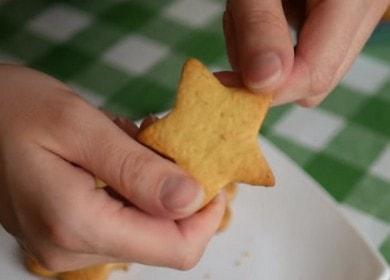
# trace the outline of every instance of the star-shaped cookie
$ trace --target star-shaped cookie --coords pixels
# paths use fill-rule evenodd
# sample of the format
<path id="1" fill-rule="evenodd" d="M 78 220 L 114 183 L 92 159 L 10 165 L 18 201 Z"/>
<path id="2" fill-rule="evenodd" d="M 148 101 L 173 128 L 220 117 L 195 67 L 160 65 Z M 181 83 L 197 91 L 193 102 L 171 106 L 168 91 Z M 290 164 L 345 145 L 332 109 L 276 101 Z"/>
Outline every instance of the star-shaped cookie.
<path id="1" fill-rule="evenodd" d="M 127 270 L 129 264 L 121 263 L 111 263 L 93 266 L 85 268 L 79 270 L 62 272 L 53 272 L 46 269 L 40 265 L 36 259 L 28 255 L 26 261 L 26 266 L 29 271 L 39 276 L 45 277 L 45 279 L 49 279 L 49 278 L 61 280 L 107 280 L 111 272 L 115 270 Z"/>
<path id="2" fill-rule="evenodd" d="M 174 107 L 168 115 L 152 124 L 141 132 L 137 137 L 139 141 L 161 154 L 171 159 L 195 178 L 204 188 L 206 205 L 225 186 L 233 182 L 241 182 L 255 185 L 272 186 L 274 182 L 274 177 L 258 145 L 258 132 L 271 102 L 273 96 L 269 93 L 255 94 L 243 88 L 230 88 L 223 86 L 205 66 L 195 59 L 189 59 L 184 65 Z"/>

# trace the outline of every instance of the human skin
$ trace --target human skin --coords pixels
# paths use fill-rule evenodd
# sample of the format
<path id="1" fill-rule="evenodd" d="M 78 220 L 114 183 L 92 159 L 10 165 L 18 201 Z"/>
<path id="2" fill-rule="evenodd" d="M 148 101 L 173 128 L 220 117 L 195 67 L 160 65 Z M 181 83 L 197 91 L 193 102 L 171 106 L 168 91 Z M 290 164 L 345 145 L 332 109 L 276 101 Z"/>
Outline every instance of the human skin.
<path id="1" fill-rule="evenodd" d="M 229 0 L 224 15 L 224 30 L 229 59 L 234 72 L 228 72 L 218 73 L 217 76 L 228 84 L 235 85 L 242 83 L 254 91 L 258 92 L 270 90 L 275 91 L 274 105 L 295 102 L 306 107 L 313 107 L 318 105 L 332 90 L 340 81 L 355 59 L 389 5 L 389 0 L 267 0 Z M 297 31 L 297 45 L 293 44 L 288 27 L 290 23 Z"/>
<path id="2" fill-rule="evenodd" d="M 0 221 L 4 228 L 16 238 L 27 253 L 34 255 L 44 267 L 52 271 L 72 270 L 96 264 L 111 262 L 134 262 L 188 270 L 198 262 L 208 242 L 217 230 L 225 208 L 225 199 L 223 193 L 204 209 L 198 211 L 203 201 L 203 193 L 200 186 L 187 174 L 175 164 L 161 157 L 132 139 L 138 128 L 132 123 L 123 119 L 113 120 L 80 98 L 64 84 L 42 73 L 24 67 L 0 64 Z M 123 198 L 117 199 L 105 190 L 95 188 L 95 176 L 101 178 L 117 193 Z"/>

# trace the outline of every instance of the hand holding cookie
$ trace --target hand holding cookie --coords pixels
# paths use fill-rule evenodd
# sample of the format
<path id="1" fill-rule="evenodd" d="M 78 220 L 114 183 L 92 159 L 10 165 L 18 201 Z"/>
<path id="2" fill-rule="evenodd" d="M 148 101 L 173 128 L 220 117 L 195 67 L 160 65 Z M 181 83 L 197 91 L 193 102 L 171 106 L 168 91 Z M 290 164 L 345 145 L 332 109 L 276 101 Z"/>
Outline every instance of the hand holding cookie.
<path id="1" fill-rule="evenodd" d="M 207 244 L 218 228 L 225 206 L 225 199 L 221 196 L 203 210 L 194 214 L 205 200 L 201 187 L 190 175 L 173 163 L 150 150 L 133 139 L 104 114 L 86 103 L 60 82 L 34 70 L 16 66 L 0 65 L 0 221 L 7 231 L 14 235 L 28 253 L 34 255 L 43 266 L 52 271 L 72 270 L 97 264 L 115 262 L 133 262 L 187 269 L 195 265 Z M 96 188 L 93 174 L 106 181 L 116 193 L 125 198 L 126 202 L 114 198 L 105 190 Z"/>

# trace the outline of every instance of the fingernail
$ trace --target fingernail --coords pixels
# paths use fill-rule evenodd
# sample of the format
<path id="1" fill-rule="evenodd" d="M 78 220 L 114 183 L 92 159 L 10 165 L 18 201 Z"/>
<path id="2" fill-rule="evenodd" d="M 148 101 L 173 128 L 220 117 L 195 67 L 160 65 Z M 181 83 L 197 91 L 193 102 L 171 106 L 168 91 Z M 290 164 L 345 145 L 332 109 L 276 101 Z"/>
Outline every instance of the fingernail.
<path id="1" fill-rule="evenodd" d="M 280 58 L 276 53 L 272 52 L 268 52 L 260 55 L 256 57 L 252 60 L 248 62 L 244 73 L 247 86 L 255 90 L 260 90 L 273 85 L 273 84 L 277 83 L 281 76 L 282 72 L 282 62 Z"/>
<path id="2" fill-rule="evenodd" d="M 175 212 L 188 213 L 198 210 L 201 206 L 203 202 L 204 196 L 203 192 L 201 188 L 194 180 L 183 177 L 169 177 L 164 183 L 160 194 L 160 198 L 163 205 L 167 210 Z"/>

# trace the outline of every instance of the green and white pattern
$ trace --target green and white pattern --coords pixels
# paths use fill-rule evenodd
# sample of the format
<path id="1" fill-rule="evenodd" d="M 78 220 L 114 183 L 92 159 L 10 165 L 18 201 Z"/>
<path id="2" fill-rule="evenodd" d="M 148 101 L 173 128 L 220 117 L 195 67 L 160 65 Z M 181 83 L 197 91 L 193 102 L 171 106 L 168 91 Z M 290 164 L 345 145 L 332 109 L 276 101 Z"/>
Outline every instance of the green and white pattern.
<path id="1" fill-rule="evenodd" d="M 0 61 L 22 63 L 48 73 L 73 86 L 76 91 L 95 105 L 124 114 L 134 119 L 142 117 L 149 113 L 167 110 L 172 104 L 181 66 L 187 57 L 197 57 L 214 70 L 229 69 L 226 57 L 221 22 L 224 5 L 223 0 L 153 0 L 111 1 L 107 0 L 87 1 L 48 1 L 0 0 Z M 347 76 L 319 108 L 307 109 L 292 105 L 273 108 L 266 121 L 262 133 L 295 161 L 321 184 L 339 203 L 343 210 L 390 262 L 390 29 L 390 25 L 382 24 L 378 28 Z"/>

